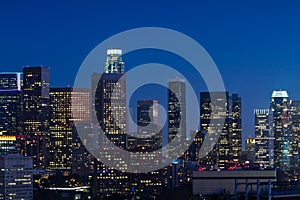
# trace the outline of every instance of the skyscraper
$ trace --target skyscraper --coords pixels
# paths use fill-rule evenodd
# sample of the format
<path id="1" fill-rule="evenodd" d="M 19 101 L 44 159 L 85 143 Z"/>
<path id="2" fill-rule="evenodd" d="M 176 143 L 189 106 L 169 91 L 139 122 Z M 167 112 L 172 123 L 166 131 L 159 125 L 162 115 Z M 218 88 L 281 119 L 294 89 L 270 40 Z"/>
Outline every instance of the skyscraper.
<path id="1" fill-rule="evenodd" d="M 206 168 L 210 168 L 223 169 L 228 167 L 232 165 L 236 165 L 239 161 L 241 145 L 241 98 L 236 94 L 231 95 L 229 92 L 200 92 L 200 126 L 201 130 L 206 137 L 209 133 L 210 137 L 218 136 L 216 144 L 212 147 L 212 149 L 205 157 L 200 160 L 201 165 L 205 166 Z M 220 120 L 224 118 L 224 124 L 222 129 L 219 133 L 220 128 L 220 124 L 216 123 L 211 123 L 212 120 Z M 212 113 L 213 109 L 216 112 Z M 215 98 L 211 98 L 212 95 Z"/>
<path id="2" fill-rule="evenodd" d="M 1 90 L 0 93 L 0 135 L 13 135 L 15 136 L 20 134 L 21 132 L 21 91 L 19 90 Z"/>
<path id="3" fill-rule="evenodd" d="M 294 169 L 296 169 L 293 172 L 295 178 L 298 179 L 299 179 L 300 169 L 299 170 L 300 165 L 299 161 L 300 151 L 300 144 L 299 146 L 300 140 L 300 103 L 299 99 L 298 101 L 293 100 L 291 104 L 291 117 L 292 123 L 293 139 L 293 143 L 292 150 L 293 148 L 292 164 Z"/>
<path id="4" fill-rule="evenodd" d="M 17 90 L 1 90 L 0 93 L 0 136 L 4 136 L 1 141 L 0 143 L 0 147 L 2 152 L 11 153 L 15 153 L 21 150 L 20 147 L 19 135 L 21 134 L 21 91 Z M 12 136 L 9 138 L 14 138 L 14 140 L 5 140 L 6 136 Z"/>
<path id="5" fill-rule="evenodd" d="M 90 93 L 90 89 L 83 89 L 63 88 L 50 88 L 50 115 L 51 119 L 50 126 L 50 144 L 49 151 L 49 169 L 54 170 L 71 170 L 72 164 L 72 136 L 74 129 L 74 122 L 89 122 L 90 114 L 89 103 L 85 104 L 83 102 L 89 102 Z M 82 102 L 82 103 L 77 106 L 72 106 L 72 97 L 76 98 L 76 102 Z M 77 116 L 74 120 L 73 116 Z M 74 115 L 71 115 L 73 111 Z"/>
<path id="6" fill-rule="evenodd" d="M 153 151 L 161 148 L 162 146 L 162 134 L 161 130 L 162 128 L 158 123 L 158 102 L 155 100 L 139 100 L 137 103 L 137 122 L 138 128 L 137 133 L 144 137 L 140 139 L 138 139 L 137 146 L 143 146 L 147 147 Z"/>
<path id="7" fill-rule="evenodd" d="M 274 145 L 274 164 L 276 168 L 285 173 L 289 176 L 291 175 L 291 168 L 292 146 L 293 140 L 292 133 L 290 116 L 291 118 L 290 107 L 290 103 L 288 95 L 286 91 L 273 91 L 271 99 L 270 107 L 273 113 L 274 127 L 274 138 L 275 136 Z"/>
<path id="8" fill-rule="evenodd" d="M 210 128 L 212 134 L 218 130 L 215 124 L 210 124 L 211 119 L 216 118 L 221 118 L 221 117 L 225 118 L 225 121 L 222 132 L 219 133 L 219 137 L 218 141 L 214 146 L 212 150 L 208 154 L 205 158 L 201 159 L 201 164 L 208 168 L 215 168 L 222 169 L 228 166 L 230 159 L 230 144 L 231 142 L 229 136 L 230 132 L 230 124 L 229 119 L 230 121 L 229 115 L 231 114 L 231 110 L 230 97 L 228 92 L 225 92 L 225 99 L 220 99 L 220 100 L 224 101 L 225 105 L 219 108 L 219 114 L 213 115 L 211 113 L 214 106 L 218 104 L 217 102 L 212 102 L 209 92 L 200 92 L 200 125 L 201 131 L 204 131 L 206 136 Z M 217 94 L 223 95 L 223 93 L 214 92 L 214 95 L 219 95 Z M 217 101 L 219 100 L 219 98 L 216 98 Z"/>
<path id="9" fill-rule="evenodd" d="M 143 153 L 145 156 L 142 163 L 135 163 L 138 165 L 143 165 L 143 163 L 151 162 L 154 166 L 160 158 L 156 156 L 153 152 L 158 150 L 162 148 L 162 127 L 158 123 L 158 100 L 139 100 L 137 103 L 137 126 L 138 124 L 137 132 L 141 138 L 131 137 L 130 138 L 133 142 L 130 146 L 129 150 L 135 152 Z M 159 194 L 162 192 L 163 180 L 163 170 L 157 170 L 152 172 L 135 174 L 134 173 L 130 174 L 130 182 L 133 193 L 144 192 L 150 192 L 155 194 Z"/>
<path id="10" fill-rule="evenodd" d="M 17 136 L 21 134 L 21 98 L 22 90 L 21 92 L 22 77 L 22 73 L 16 72 L 7 72 L 3 73 L 0 73 L 0 136 L 3 136 L 0 143 L 1 153 L 16 153 L 17 149 L 19 146 L 16 135 Z M 12 137 L 6 137 L 10 135 Z"/>
<path id="11" fill-rule="evenodd" d="M 79 174 L 82 176 L 86 176 L 94 172 L 95 169 L 95 177 L 96 179 L 97 171 L 97 161 L 91 153 L 87 150 L 86 145 L 90 145 L 86 142 L 92 141 L 96 143 L 97 143 L 97 139 L 94 138 L 93 132 L 93 128 L 92 124 L 86 122 L 82 122 L 80 123 L 76 123 L 76 129 L 73 125 L 72 136 L 72 172 L 75 173 Z M 78 132 L 84 133 L 84 137 L 80 136 L 79 136 Z"/>
<path id="12" fill-rule="evenodd" d="M 269 109 L 256 109 L 254 110 L 255 120 L 255 163 L 261 168 L 274 168 L 274 144 L 273 123 L 273 114 L 271 110 Z"/>
<path id="13" fill-rule="evenodd" d="M 104 71 L 98 83 L 95 98 L 95 104 L 97 104 L 96 113 L 100 126 L 104 132 L 107 138 L 111 140 L 115 145 L 123 149 L 126 149 L 126 84 L 126 80 L 124 72 L 124 63 L 122 60 L 122 51 L 119 49 L 107 49 L 107 58 Z"/>
<path id="14" fill-rule="evenodd" d="M 241 155 L 242 149 L 242 106 L 241 97 L 237 94 L 232 94 L 232 134 L 230 134 L 230 139 L 232 143 L 232 149 L 231 154 L 233 163 L 238 163 Z"/>
<path id="15" fill-rule="evenodd" d="M 76 124 L 76 128 L 72 126 L 73 130 L 72 131 L 72 172 L 77 173 L 82 175 L 86 175 L 92 173 L 94 169 L 94 158 L 92 154 L 87 150 L 86 146 L 95 145 L 97 144 L 98 140 L 93 133 L 93 125 L 91 124 L 90 113 L 90 89 L 80 88 L 72 88 L 71 95 L 72 100 L 71 104 L 72 114 L 71 123 Z M 85 133 L 80 135 L 77 133 Z"/>
<path id="16" fill-rule="evenodd" d="M 98 81 L 93 80 L 93 83 L 98 85 L 92 85 L 92 93 L 95 87 L 95 114 L 99 125 L 106 137 L 116 146 L 122 149 L 126 149 L 127 142 L 126 125 L 127 112 L 126 111 L 126 78 L 124 72 L 124 63 L 122 60 L 122 50 L 118 49 L 107 49 L 107 59 L 104 68 L 104 72 Z M 100 192 L 109 195 L 113 193 L 126 193 L 129 191 L 128 174 L 122 172 L 111 168 L 101 163 L 100 164 L 99 169 L 100 173 L 98 176 Z M 104 143 L 101 137 L 99 137 L 99 145 L 103 150 L 107 144 Z M 108 152 L 102 151 L 101 154 L 109 157 Z"/>
<path id="17" fill-rule="evenodd" d="M 184 138 L 186 139 L 187 135 L 186 130 L 186 87 L 184 79 L 176 78 L 174 79 L 170 79 L 168 83 L 168 134 L 168 138 L 169 142 L 178 134 Z M 170 147 L 171 149 L 177 147 Z M 174 156 L 170 155 L 168 156 L 172 157 Z"/>
<path id="18" fill-rule="evenodd" d="M 49 146 L 49 87 L 50 83 L 49 68 L 47 67 L 40 66 L 36 67 L 23 67 L 23 93 L 22 97 L 23 101 L 22 122 L 23 133 L 25 137 L 24 145 L 24 154 L 27 156 L 33 156 L 33 163 L 34 168 L 45 168 L 47 164 L 48 154 L 47 149 Z"/>

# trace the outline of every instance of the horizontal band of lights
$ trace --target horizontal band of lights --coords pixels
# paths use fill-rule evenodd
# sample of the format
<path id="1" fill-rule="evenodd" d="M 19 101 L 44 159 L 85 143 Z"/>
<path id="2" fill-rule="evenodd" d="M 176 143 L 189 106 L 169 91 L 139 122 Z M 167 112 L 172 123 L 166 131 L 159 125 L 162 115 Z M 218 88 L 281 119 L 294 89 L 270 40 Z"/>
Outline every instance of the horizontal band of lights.
<path id="1" fill-rule="evenodd" d="M 16 141 L 16 136 L 2 136 L 4 135 L 0 136 L 0 141 Z"/>

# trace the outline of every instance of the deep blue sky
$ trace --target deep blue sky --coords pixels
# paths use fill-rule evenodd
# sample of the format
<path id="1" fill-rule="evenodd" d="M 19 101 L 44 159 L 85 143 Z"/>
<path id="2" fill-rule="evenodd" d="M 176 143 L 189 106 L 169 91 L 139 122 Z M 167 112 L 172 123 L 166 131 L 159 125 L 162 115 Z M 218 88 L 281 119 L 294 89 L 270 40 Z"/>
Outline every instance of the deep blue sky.
<path id="1" fill-rule="evenodd" d="M 72 85 L 78 68 L 85 57 L 94 47 L 109 36 L 128 29 L 149 26 L 156 26 L 174 29 L 188 35 L 196 40 L 204 47 L 214 60 L 222 75 L 227 90 L 239 93 L 243 100 L 243 113 L 244 137 L 253 135 L 253 108 L 268 108 L 271 92 L 275 89 L 287 89 L 291 99 L 300 99 L 299 81 L 300 69 L 300 3 L 295 0 L 286 2 L 282 1 L 251 1 L 247 2 L 241 1 L 122 1 L 115 1 L 103 1 L 83 3 L 83 1 L 71 1 L 44 3 L 32 1 L 1 1 L 0 6 L 0 71 L 21 71 L 21 66 L 34 65 L 45 65 L 51 67 L 51 86 L 58 87 Z M 130 59 L 125 63 L 130 66 Z"/>

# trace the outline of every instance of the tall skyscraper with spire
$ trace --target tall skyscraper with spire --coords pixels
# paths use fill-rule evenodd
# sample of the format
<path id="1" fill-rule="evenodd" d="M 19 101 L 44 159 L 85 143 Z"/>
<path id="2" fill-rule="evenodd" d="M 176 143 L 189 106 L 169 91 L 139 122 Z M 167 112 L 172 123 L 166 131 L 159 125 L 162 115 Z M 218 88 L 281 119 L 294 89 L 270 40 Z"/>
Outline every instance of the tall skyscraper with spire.
<path id="1" fill-rule="evenodd" d="M 107 49 L 107 58 L 104 71 L 98 83 L 98 87 L 96 91 L 95 98 L 95 104 L 97 104 L 96 113 L 100 126 L 104 132 L 107 137 L 117 146 L 123 149 L 126 149 L 126 96 L 126 78 L 124 72 L 124 63 L 122 60 L 122 51 L 119 49 Z"/>
<path id="2" fill-rule="evenodd" d="M 96 73 L 92 78 L 92 90 L 95 94 L 94 102 L 95 114 L 98 124 L 107 138 L 116 146 L 125 150 L 127 146 L 126 121 L 127 117 L 126 104 L 126 79 L 124 71 L 124 63 L 122 60 L 122 49 L 107 49 L 107 57 L 104 68 L 104 72 L 100 77 Z M 122 172 L 100 163 L 99 168 L 100 173 L 99 178 L 99 191 L 108 195 L 114 193 L 125 193 L 129 191 L 129 187 L 128 174 Z M 106 146 L 101 137 L 99 139 L 99 144 L 102 148 Z M 100 152 L 107 156 L 105 152 Z"/>

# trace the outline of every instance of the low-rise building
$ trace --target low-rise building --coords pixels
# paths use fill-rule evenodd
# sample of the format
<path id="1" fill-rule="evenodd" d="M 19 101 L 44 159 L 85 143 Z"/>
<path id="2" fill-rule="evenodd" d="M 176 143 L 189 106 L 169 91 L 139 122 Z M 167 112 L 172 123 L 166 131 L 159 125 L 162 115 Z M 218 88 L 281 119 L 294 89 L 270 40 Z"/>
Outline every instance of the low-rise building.
<path id="1" fill-rule="evenodd" d="M 236 171 L 193 171 L 193 194 L 199 194 L 208 195 L 217 194 L 226 191 L 226 193 L 231 195 L 235 194 L 235 189 L 239 190 L 244 190 L 245 186 L 243 183 L 246 183 L 247 179 L 249 184 L 254 183 L 258 180 L 262 183 L 268 183 L 269 180 L 276 181 L 276 170 L 238 170 Z M 236 187 L 236 180 L 240 185 Z M 244 188 L 238 188 L 242 186 Z"/>
<path id="2" fill-rule="evenodd" d="M 33 200 L 33 161 L 31 157 L 26 157 L 16 154 L 10 154 L 6 155 L 1 155 L 0 158 L 0 200 Z"/>

